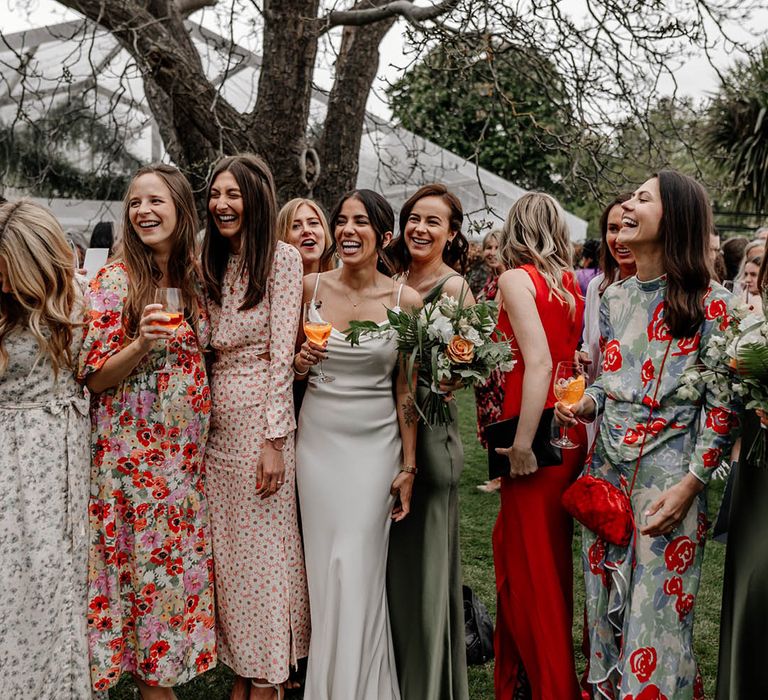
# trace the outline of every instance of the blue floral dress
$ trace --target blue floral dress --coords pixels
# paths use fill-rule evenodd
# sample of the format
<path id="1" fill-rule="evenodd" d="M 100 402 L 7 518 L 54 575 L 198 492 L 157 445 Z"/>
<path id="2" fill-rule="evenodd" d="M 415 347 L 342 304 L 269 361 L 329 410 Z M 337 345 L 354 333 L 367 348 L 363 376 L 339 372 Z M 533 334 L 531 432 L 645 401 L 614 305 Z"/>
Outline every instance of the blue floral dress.
<path id="1" fill-rule="evenodd" d="M 639 533 L 652 518 L 644 514 L 665 490 L 677 484 L 689 471 L 706 484 L 731 443 L 731 428 L 736 424 L 735 399 L 730 393 L 716 393 L 703 385 L 697 399 L 684 390 L 683 374 L 706 361 L 710 366 L 725 346 L 725 332 L 733 322 L 730 293 L 714 282 L 704 297 L 705 320 L 693 337 L 674 339 L 664 319 L 666 277 L 644 282 L 633 277 L 610 286 L 603 296 L 600 313 L 601 343 L 604 355 L 601 375 L 587 391 L 604 417 L 591 463 L 592 473 L 628 490 L 639 458 L 636 481 L 630 497 L 638 529 L 627 547 L 612 546 L 585 529 L 583 535 L 583 559 L 585 575 L 590 656 L 587 678 L 595 697 L 628 700 L 704 700 L 703 686 L 693 654 L 692 637 L 695 598 L 698 590 L 707 526 L 705 492 L 696 497 L 681 525 L 667 536 L 651 537 Z"/>

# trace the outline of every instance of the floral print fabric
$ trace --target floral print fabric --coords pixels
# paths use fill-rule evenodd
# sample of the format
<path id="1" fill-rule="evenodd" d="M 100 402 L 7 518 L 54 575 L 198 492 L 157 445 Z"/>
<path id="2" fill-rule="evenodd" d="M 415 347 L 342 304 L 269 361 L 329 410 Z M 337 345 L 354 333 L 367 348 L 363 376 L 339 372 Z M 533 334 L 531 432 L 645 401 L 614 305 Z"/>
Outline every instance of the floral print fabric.
<path id="1" fill-rule="evenodd" d="M 170 361 L 176 372 L 155 374 L 165 361 L 165 345 L 159 342 L 122 383 L 93 397 L 91 408 L 92 432 L 92 470 L 89 512 L 91 539 L 88 624 L 93 687 L 100 691 L 116 683 L 123 671 L 134 673 L 151 685 L 170 686 L 183 683 L 216 665 L 211 542 L 202 461 L 211 404 L 206 372 L 198 337 L 185 319 L 169 345 Z M 81 358 L 81 378 L 99 369 L 127 343 L 121 317 L 130 281 L 123 263 L 107 265 L 90 284 L 91 323 Z M 200 311 L 199 336 L 204 339 L 209 329 L 203 304 L 198 301 Z"/>
<path id="2" fill-rule="evenodd" d="M 213 407 L 210 436 L 206 452 L 206 468 L 215 557 L 217 621 L 219 658 L 239 675 L 279 683 L 287 680 L 290 664 L 307 655 L 309 640 L 309 604 L 303 554 L 298 524 L 295 474 L 293 384 L 292 362 L 299 320 L 302 289 L 302 260 L 297 250 L 281 241 L 277 247 L 264 298 L 251 309 L 241 310 L 248 279 L 239 273 L 240 259 L 231 255 L 224 276 L 221 306 L 210 302 L 212 341 L 215 357 L 211 372 Z M 285 468 L 284 483 L 275 494 L 263 500 L 257 493 L 257 469 L 265 439 L 286 437 L 283 455 Z"/>
<path id="3" fill-rule="evenodd" d="M 87 607 L 87 514 L 90 429 L 87 398 L 71 372 L 63 367 L 55 379 L 49 360 L 38 360 L 38 344 L 31 332 L 25 329 L 12 332 L 2 342 L 8 356 L 8 366 L 0 378 L 0 563 L 0 620 L 0 667 L 3 671 L 2 688 L 4 698 L 78 700 L 91 697 L 85 622 Z M 82 331 L 75 327 L 71 351 L 75 359 L 82 343 Z"/>
<path id="4" fill-rule="evenodd" d="M 704 297 L 705 321 L 692 338 L 673 339 L 664 319 L 665 278 L 642 283 L 634 277 L 612 285 L 602 297 L 600 325 L 604 356 L 601 375 L 587 391 L 604 415 L 591 466 L 592 473 L 628 490 L 643 446 L 631 502 L 638 530 L 627 548 L 607 544 L 585 528 L 583 535 L 583 556 L 586 584 L 590 655 L 588 679 L 598 697 L 631 700 L 704 700 L 703 688 L 692 650 L 693 611 L 699 584 L 707 526 L 704 492 L 697 496 L 681 525 L 668 536 L 650 537 L 639 533 L 650 518 L 645 514 L 661 493 L 679 482 L 689 471 L 706 484 L 731 440 L 730 431 L 736 420 L 731 397 L 715 396 L 705 388 L 701 399 L 693 401 L 680 391 L 682 374 L 723 343 L 723 333 L 732 322 L 729 292 L 714 283 Z"/>

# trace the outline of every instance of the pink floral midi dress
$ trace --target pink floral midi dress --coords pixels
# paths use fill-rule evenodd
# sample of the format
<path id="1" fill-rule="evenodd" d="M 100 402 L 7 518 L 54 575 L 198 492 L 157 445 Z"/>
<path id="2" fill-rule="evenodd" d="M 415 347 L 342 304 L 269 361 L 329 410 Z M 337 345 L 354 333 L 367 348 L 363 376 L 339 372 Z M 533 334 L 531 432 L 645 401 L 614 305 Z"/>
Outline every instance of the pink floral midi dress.
<path id="1" fill-rule="evenodd" d="M 219 658 L 242 677 L 267 679 L 271 684 L 286 681 L 290 664 L 307 654 L 309 634 L 308 594 L 297 513 L 294 440 L 295 421 L 292 394 L 294 345 L 299 321 L 302 290 L 302 264 L 299 252 L 281 241 L 276 250 L 265 296 L 254 308 L 240 311 L 248 281 L 240 272 L 240 256 L 230 255 L 223 282 L 221 306 L 209 301 L 215 358 L 211 371 L 213 410 L 206 456 L 207 490 L 211 512 L 217 595 L 217 630 Z M 286 437 L 283 453 L 285 468 L 284 483 L 277 493 L 263 500 L 257 493 L 257 467 L 265 439 Z"/>

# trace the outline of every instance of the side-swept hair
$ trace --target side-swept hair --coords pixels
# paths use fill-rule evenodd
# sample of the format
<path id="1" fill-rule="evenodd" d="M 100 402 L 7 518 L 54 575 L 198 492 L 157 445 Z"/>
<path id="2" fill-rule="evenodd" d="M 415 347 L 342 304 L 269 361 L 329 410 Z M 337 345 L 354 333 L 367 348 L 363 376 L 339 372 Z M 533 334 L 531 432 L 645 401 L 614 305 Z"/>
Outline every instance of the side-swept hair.
<path id="1" fill-rule="evenodd" d="M 75 281 L 73 252 L 58 222 L 48 209 L 27 200 L 0 205 L 0 257 L 4 260 L 7 270 L 6 282 L 11 292 L 0 295 L 0 375 L 5 372 L 9 359 L 3 341 L 14 329 L 27 328 L 37 341 L 39 352 L 38 358 L 49 358 L 55 377 L 62 368 L 73 370 L 75 361 L 71 354 L 74 327 L 81 325 L 76 318 L 78 304 L 83 313 L 82 295 Z"/>
<path id="2" fill-rule="evenodd" d="M 673 170 L 662 170 L 657 173 L 662 209 L 662 215 L 659 225 L 659 235 L 664 247 L 664 264 L 667 277 L 664 318 L 674 338 L 693 336 L 704 319 L 703 297 L 714 275 L 709 256 L 709 237 L 712 230 L 712 212 L 707 193 L 703 186 L 694 179 Z"/>
<path id="3" fill-rule="evenodd" d="M 572 316 L 576 312 L 576 297 L 566 287 L 563 280 L 565 273 L 572 271 L 572 251 L 569 234 L 563 211 L 557 200 L 545 193 L 531 192 L 522 196 L 512 205 L 502 229 L 499 256 L 507 269 L 515 268 L 525 264 L 532 264 L 544 278 L 551 294 L 568 306 Z"/>
<path id="4" fill-rule="evenodd" d="M 222 158 L 216 165 L 210 177 L 206 202 L 210 201 L 211 190 L 216 179 L 222 172 L 230 172 L 236 181 L 242 197 L 243 211 L 241 223 L 240 274 L 246 273 L 247 279 L 246 290 L 240 310 L 246 310 L 255 307 L 265 295 L 278 240 L 276 231 L 277 213 L 276 195 L 273 177 L 267 164 L 256 155 L 246 153 Z M 208 209 L 207 223 L 202 253 L 202 264 L 204 281 L 209 296 L 217 304 L 221 305 L 223 280 L 229 254 L 229 245 L 219 231 L 214 218 Z"/>

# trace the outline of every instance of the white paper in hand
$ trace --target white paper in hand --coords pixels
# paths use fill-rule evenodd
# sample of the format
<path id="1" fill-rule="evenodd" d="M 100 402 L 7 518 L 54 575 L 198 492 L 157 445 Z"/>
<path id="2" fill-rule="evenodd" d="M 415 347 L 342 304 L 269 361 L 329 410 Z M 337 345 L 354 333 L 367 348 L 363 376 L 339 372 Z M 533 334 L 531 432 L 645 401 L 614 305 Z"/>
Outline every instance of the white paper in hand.
<path id="1" fill-rule="evenodd" d="M 101 268 L 105 266 L 108 258 L 109 252 L 109 248 L 88 248 L 85 255 L 83 266 L 85 270 L 85 277 L 90 280 L 96 275 Z"/>

